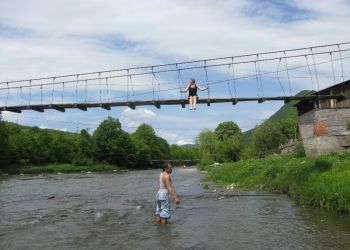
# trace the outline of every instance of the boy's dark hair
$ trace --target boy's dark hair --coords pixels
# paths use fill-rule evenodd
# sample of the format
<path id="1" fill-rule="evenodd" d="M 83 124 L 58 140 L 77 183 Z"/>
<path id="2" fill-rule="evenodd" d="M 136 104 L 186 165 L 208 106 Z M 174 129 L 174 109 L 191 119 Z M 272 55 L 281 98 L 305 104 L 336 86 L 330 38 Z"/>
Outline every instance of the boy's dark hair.
<path id="1" fill-rule="evenodd" d="M 169 166 L 170 162 L 164 162 L 162 165 L 163 173 L 165 169 Z"/>

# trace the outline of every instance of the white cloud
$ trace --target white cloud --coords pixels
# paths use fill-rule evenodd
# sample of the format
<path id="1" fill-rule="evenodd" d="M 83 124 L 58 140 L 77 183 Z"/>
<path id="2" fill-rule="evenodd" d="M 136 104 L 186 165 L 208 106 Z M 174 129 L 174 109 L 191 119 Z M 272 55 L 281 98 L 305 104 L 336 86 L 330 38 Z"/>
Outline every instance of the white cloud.
<path id="1" fill-rule="evenodd" d="M 319 0 L 316 5 L 314 0 L 271 1 L 246 0 L 228 1 L 224 0 L 186 1 L 159 0 L 149 1 L 135 0 L 127 1 L 113 0 L 94 1 L 42 0 L 31 1 L 13 0 L 0 2 L 0 72 L 0 82 L 60 75 L 79 74 L 79 80 L 97 77 L 101 71 L 232 56 L 298 48 L 345 42 L 349 42 L 350 27 L 345 23 L 350 23 L 350 2 L 345 0 Z M 91 132 L 108 116 L 117 116 L 124 127 L 136 127 L 145 122 L 156 128 L 156 133 L 172 143 L 192 143 L 202 128 L 214 129 L 221 122 L 232 120 L 242 127 L 253 127 L 282 107 L 282 102 L 258 104 L 245 102 L 234 106 L 230 103 L 205 105 L 199 105 L 195 113 L 177 106 L 164 106 L 159 110 L 152 107 L 138 107 L 134 110 L 116 107 L 109 111 L 94 107 L 85 112 L 72 109 L 63 113 L 53 110 L 47 110 L 43 113 L 26 110 L 18 116 L 3 111 L 4 119 L 31 126 L 60 127 L 62 122 L 67 131 L 74 132 L 78 129 L 89 127 Z M 101 81 L 92 81 L 75 83 L 57 84 L 54 91 L 51 86 L 43 86 L 43 97 L 40 87 L 32 88 L 30 94 L 28 88 L 7 90 L 7 84 L 0 84 L 0 106 L 25 105 L 36 103 L 61 103 L 63 93 L 65 102 L 84 102 L 149 100 L 186 98 L 178 92 L 183 87 L 175 70 L 171 73 L 157 73 L 153 75 L 136 75 L 131 78 L 117 77 Z M 320 89 L 334 84 L 332 66 L 336 76 L 336 82 L 342 81 L 340 61 L 335 61 L 317 65 L 317 79 L 311 66 L 312 80 L 307 67 L 289 72 L 292 95 L 304 89 Z M 238 97 L 255 97 L 262 94 L 262 89 L 258 92 L 256 80 L 237 80 L 234 87 L 232 80 L 229 89 L 227 81 L 228 66 L 208 69 L 208 77 L 211 84 L 208 98 L 222 98 L 237 94 Z M 265 95 L 284 95 L 275 73 L 261 77 Z M 188 85 L 188 78 L 194 76 L 201 87 L 206 85 L 205 71 L 201 70 L 181 70 L 184 85 Z M 255 74 L 254 63 L 235 65 L 235 78 Z M 278 65 L 278 60 L 259 63 L 261 72 L 275 72 Z M 290 90 L 287 72 L 280 72 L 280 82 L 288 96 Z M 305 59 L 289 59 L 289 67 L 305 65 Z M 350 77 L 348 71 L 350 59 L 344 59 L 343 66 L 346 80 Z M 317 63 L 329 61 L 329 55 L 314 57 Z M 102 77 L 129 73 L 125 70 L 118 73 L 101 73 Z M 75 80 L 76 76 L 54 79 L 61 81 Z M 130 70 L 130 73 L 141 73 L 150 69 Z M 174 69 L 174 66 L 154 68 L 154 70 Z M 31 82 L 33 83 L 51 83 L 53 79 Z M 207 98 L 208 92 L 199 92 L 200 98 Z M 333 59 L 339 57 L 339 53 L 333 53 Z M 86 76 L 80 73 L 97 72 Z M 349 52 L 343 52 L 343 57 L 349 56 Z M 280 70 L 286 66 L 281 61 Z M 185 64 L 178 67 L 194 66 Z M 195 66 L 203 66 L 202 61 Z M 10 86 L 19 86 L 15 82 Z M 310 64 L 313 58 L 308 57 Z"/>
<path id="2" fill-rule="evenodd" d="M 147 109 L 143 108 L 138 108 L 134 110 L 127 108 L 121 114 L 120 120 L 123 126 L 132 127 L 137 127 L 142 124 L 145 123 L 152 126 L 156 121 L 157 117 L 155 113 Z"/>
<path id="3" fill-rule="evenodd" d="M 194 141 L 190 140 L 186 139 L 188 140 L 180 139 L 175 143 L 180 146 L 186 144 L 194 144 Z"/>
<path id="4" fill-rule="evenodd" d="M 166 132 L 160 131 L 156 133 L 158 134 L 157 135 L 161 137 L 162 138 L 163 138 L 168 141 L 169 144 L 176 144 L 175 142 L 181 137 L 177 134 L 172 132 Z"/>
<path id="5" fill-rule="evenodd" d="M 67 132 L 67 129 L 65 128 L 60 129 L 58 128 L 54 128 L 54 130 L 59 130 L 60 131 Z"/>

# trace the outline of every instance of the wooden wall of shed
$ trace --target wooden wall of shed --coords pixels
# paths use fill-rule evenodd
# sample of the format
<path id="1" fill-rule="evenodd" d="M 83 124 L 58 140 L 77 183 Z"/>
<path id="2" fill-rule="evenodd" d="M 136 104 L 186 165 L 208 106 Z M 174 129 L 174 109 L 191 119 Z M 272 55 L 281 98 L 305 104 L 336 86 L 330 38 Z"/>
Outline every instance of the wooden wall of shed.
<path id="1" fill-rule="evenodd" d="M 350 108 L 350 99 L 339 100 L 335 99 L 333 100 L 319 100 L 314 102 L 306 101 L 306 100 L 298 102 L 295 106 L 296 106 L 298 114 L 298 116 L 300 116 L 314 109 L 320 109 L 343 108 Z M 315 95 L 343 95 L 346 97 L 350 97 L 350 80 L 348 80 L 343 82 L 336 85 L 330 87 L 324 90 L 318 91 L 319 92 L 312 94 Z"/>
<path id="2" fill-rule="evenodd" d="M 320 100 L 316 103 L 316 107 L 319 108 L 325 109 L 330 108 L 350 108 L 350 99 L 338 100 L 335 99 L 331 100 Z M 350 96 L 350 84 L 347 82 L 343 82 L 345 83 L 340 84 L 319 92 L 320 95 L 339 95 Z"/>

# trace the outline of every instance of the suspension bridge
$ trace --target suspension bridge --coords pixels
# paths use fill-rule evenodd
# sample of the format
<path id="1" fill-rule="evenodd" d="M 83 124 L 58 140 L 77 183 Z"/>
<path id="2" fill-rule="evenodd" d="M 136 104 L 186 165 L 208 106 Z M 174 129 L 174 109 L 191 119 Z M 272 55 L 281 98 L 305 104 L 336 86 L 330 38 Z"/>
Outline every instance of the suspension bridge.
<path id="1" fill-rule="evenodd" d="M 77 109 L 85 111 L 91 108 L 102 108 L 110 111 L 112 107 L 119 107 L 124 106 L 133 109 L 140 106 L 154 106 L 158 109 L 165 105 L 178 105 L 184 108 L 189 102 L 186 95 L 179 92 L 184 89 L 188 86 L 187 78 L 195 76 L 197 85 L 205 85 L 209 87 L 208 91 L 199 93 L 198 104 L 232 103 L 233 106 L 241 102 L 254 101 L 261 103 L 268 101 L 282 101 L 286 103 L 293 100 L 308 100 L 312 102 L 322 99 L 332 99 L 343 100 L 349 97 L 341 95 L 318 95 L 296 96 L 297 92 L 308 86 L 309 90 L 319 90 L 322 86 L 327 87 L 349 79 L 349 76 L 345 75 L 350 67 L 350 42 L 302 48 L 209 59 L 140 67 L 85 73 L 81 73 L 48 77 L 0 82 L 0 111 L 7 111 L 20 113 L 24 110 L 33 110 L 39 112 L 43 112 L 48 109 L 53 109 L 64 113 L 66 109 Z"/>

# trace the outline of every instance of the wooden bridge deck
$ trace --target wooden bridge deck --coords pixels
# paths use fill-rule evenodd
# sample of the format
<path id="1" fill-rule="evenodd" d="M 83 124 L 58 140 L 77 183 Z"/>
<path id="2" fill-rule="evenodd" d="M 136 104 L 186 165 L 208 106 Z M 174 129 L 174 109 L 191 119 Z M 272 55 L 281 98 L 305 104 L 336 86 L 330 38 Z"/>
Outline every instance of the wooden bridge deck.
<path id="1" fill-rule="evenodd" d="M 9 111 L 13 112 L 20 113 L 24 110 L 34 110 L 40 112 L 44 112 L 45 109 L 54 109 L 61 112 L 65 112 L 65 109 L 79 109 L 86 112 L 88 108 L 94 108 L 99 107 L 104 109 L 109 110 L 113 107 L 117 107 L 124 106 L 134 109 L 138 106 L 154 106 L 160 109 L 162 105 L 181 105 L 184 109 L 186 104 L 190 102 L 186 99 L 176 99 L 174 100 L 161 100 L 139 101 L 114 102 L 100 103 L 78 103 L 56 104 L 25 105 L 17 106 L 10 106 L 0 107 L 0 111 Z M 342 100 L 350 98 L 343 95 L 309 95 L 307 96 L 291 96 L 269 97 L 247 98 L 214 98 L 198 99 L 197 102 L 199 104 L 207 104 L 208 107 L 213 103 L 223 103 L 227 102 L 231 103 L 235 106 L 238 102 L 255 101 L 261 103 L 265 101 L 284 101 L 285 104 L 293 100 L 308 100 L 312 102 L 323 99 L 335 99 Z"/>

